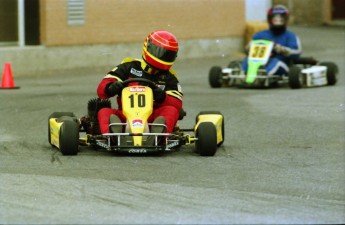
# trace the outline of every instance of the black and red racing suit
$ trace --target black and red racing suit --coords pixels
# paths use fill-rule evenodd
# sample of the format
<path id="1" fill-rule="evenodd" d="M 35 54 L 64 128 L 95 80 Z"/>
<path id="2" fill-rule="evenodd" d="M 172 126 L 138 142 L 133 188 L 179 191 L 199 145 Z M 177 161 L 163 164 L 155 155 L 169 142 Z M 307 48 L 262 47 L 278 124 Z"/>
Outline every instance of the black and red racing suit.
<path id="1" fill-rule="evenodd" d="M 99 84 L 97 89 L 97 93 L 100 98 L 105 99 L 112 97 L 107 95 L 105 90 L 110 83 L 118 81 L 124 81 L 133 78 L 145 78 L 155 83 L 160 88 L 164 90 L 166 96 L 163 102 L 159 103 L 155 102 L 152 115 L 149 117 L 148 122 L 151 122 L 159 116 L 163 116 L 165 118 L 167 127 L 168 128 L 167 132 L 171 133 L 178 120 L 183 101 L 182 102 L 183 93 L 175 72 L 171 69 L 168 71 L 159 71 L 153 75 L 144 70 L 146 64 L 143 60 L 128 58 L 126 58 L 103 78 Z M 109 133 L 109 119 L 112 114 L 118 115 L 122 122 L 127 122 L 122 112 L 121 98 L 117 96 L 118 109 L 106 108 L 101 109 L 98 113 L 98 119 L 100 126 L 101 133 Z"/>

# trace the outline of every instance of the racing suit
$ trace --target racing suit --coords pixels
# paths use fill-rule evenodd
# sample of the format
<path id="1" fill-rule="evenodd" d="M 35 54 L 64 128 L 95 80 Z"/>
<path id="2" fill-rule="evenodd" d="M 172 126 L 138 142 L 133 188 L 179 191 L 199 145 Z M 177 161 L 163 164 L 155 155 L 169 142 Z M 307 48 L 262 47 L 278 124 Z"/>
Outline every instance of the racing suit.
<path id="1" fill-rule="evenodd" d="M 160 88 L 165 91 L 165 96 L 164 101 L 160 103 L 154 102 L 153 114 L 149 117 L 148 122 L 151 122 L 159 116 L 163 116 L 165 119 L 167 128 L 167 132 L 171 133 L 178 120 L 180 111 L 182 108 L 182 101 L 183 93 L 175 72 L 171 69 L 168 71 L 159 71 L 153 74 L 150 74 L 146 63 L 142 60 L 138 59 L 126 58 L 103 78 L 99 84 L 97 90 L 98 96 L 102 99 L 107 99 L 111 97 L 107 95 L 106 91 L 107 85 L 117 81 L 124 81 L 133 78 L 145 78 L 155 83 Z M 127 122 L 122 112 L 121 97 L 117 96 L 118 109 L 106 108 L 102 108 L 98 113 L 98 117 L 101 133 L 109 133 L 109 119 L 112 114 L 117 115 L 122 122 Z"/>
<path id="2" fill-rule="evenodd" d="M 255 34 L 252 39 L 255 40 L 261 39 L 273 41 L 276 47 L 280 46 L 279 47 L 280 52 L 274 51 L 266 65 L 266 70 L 269 75 L 287 75 L 289 71 L 288 63 L 290 59 L 295 59 L 299 57 L 301 53 L 301 46 L 300 41 L 298 37 L 294 32 L 286 31 L 281 34 L 275 34 L 270 30 L 268 29 Z M 245 72 L 248 68 L 247 58 L 242 62 L 242 67 Z M 278 48 L 273 48 L 276 49 Z"/>

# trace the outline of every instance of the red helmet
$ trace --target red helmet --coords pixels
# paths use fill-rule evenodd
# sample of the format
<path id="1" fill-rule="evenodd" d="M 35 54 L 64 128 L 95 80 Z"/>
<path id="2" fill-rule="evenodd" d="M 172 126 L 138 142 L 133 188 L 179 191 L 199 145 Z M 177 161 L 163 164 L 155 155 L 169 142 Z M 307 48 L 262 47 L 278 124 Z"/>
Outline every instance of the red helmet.
<path id="1" fill-rule="evenodd" d="M 267 20 L 272 31 L 281 32 L 285 32 L 289 17 L 289 12 L 287 8 L 285 6 L 281 5 L 277 5 L 269 9 L 267 13 Z"/>
<path id="2" fill-rule="evenodd" d="M 177 56 L 178 48 L 178 43 L 176 37 L 168 31 L 155 31 L 150 33 L 144 42 L 143 51 L 142 56 L 145 62 L 154 68 L 160 70 L 169 70 L 173 64 Z"/>

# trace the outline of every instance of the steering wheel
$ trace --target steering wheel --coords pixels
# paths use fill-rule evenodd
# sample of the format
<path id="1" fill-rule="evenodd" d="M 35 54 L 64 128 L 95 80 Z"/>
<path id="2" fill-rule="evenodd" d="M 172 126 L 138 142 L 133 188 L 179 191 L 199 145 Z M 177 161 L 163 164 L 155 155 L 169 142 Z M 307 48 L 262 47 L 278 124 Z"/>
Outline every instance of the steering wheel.
<path id="1" fill-rule="evenodd" d="M 137 82 L 145 83 L 146 85 L 152 89 L 153 89 L 157 88 L 156 84 L 150 80 L 143 78 L 130 78 L 132 79 L 128 79 L 122 82 L 123 86 L 128 86 L 130 83 Z"/>

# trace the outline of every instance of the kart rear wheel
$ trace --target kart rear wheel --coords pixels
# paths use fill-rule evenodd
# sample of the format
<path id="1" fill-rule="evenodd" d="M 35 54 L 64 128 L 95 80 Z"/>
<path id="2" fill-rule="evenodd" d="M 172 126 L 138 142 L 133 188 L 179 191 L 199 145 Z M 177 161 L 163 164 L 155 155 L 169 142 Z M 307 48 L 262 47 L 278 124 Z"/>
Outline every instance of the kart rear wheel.
<path id="1" fill-rule="evenodd" d="M 302 81 L 301 68 L 300 68 L 296 66 L 292 66 L 291 68 L 290 66 L 289 77 L 289 84 L 290 88 L 294 89 L 298 89 L 302 87 Z"/>
<path id="2" fill-rule="evenodd" d="M 327 68 L 327 84 L 330 85 L 335 85 L 337 81 L 337 75 L 339 70 L 337 65 L 335 63 L 331 62 L 323 62 L 319 64 L 322 66 L 326 66 Z"/>
<path id="3" fill-rule="evenodd" d="M 60 117 L 60 122 L 63 122 L 60 128 L 59 143 L 60 141 L 60 150 L 63 155 L 75 155 L 78 153 L 79 139 L 79 129 L 78 125 L 75 120 L 71 117 L 67 116 Z"/>
<path id="4" fill-rule="evenodd" d="M 212 114 L 221 115 L 223 119 L 222 122 L 221 133 L 222 131 L 222 140 L 219 144 L 218 142 L 218 147 L 219 147 L 223 144 L 225 135 L 224 122 L 224 117 L 221 112 L 217 111 L 201 111 L 196 117 L 196 123 L 197 125 L 199 115 L 203 115 Z"/>
<path id="5" fill-rule="evenodd" d="M 222 68 L 218 66 L 214 66 L 210 69 L 209 74 L 209 83 L 212 88 L 217 88 L 221 87 L 223 82 L 222 79 Z"/>
<path id="6" fill-rule="evenodd" d="M 73 112 L 53 112 L 48 118 L 48 143 L 51 144 L 51 139 L 50 128 L 50 124 L 49 122 L 51 118 L 59 118 L 63 116 L 67 116 L 76 118 Z"/>
<path id="7" fill-rule="evenodd" d="M 216 129 L 215 125 L 211 122 L 204 122 L 200 123 L 196 131 L 196 136 L 198 139 L 195 143 L 196 152 L 197 152 L 202 156 L 214 156 L 216 152 L 217 148 L 217 136 Z"/>

